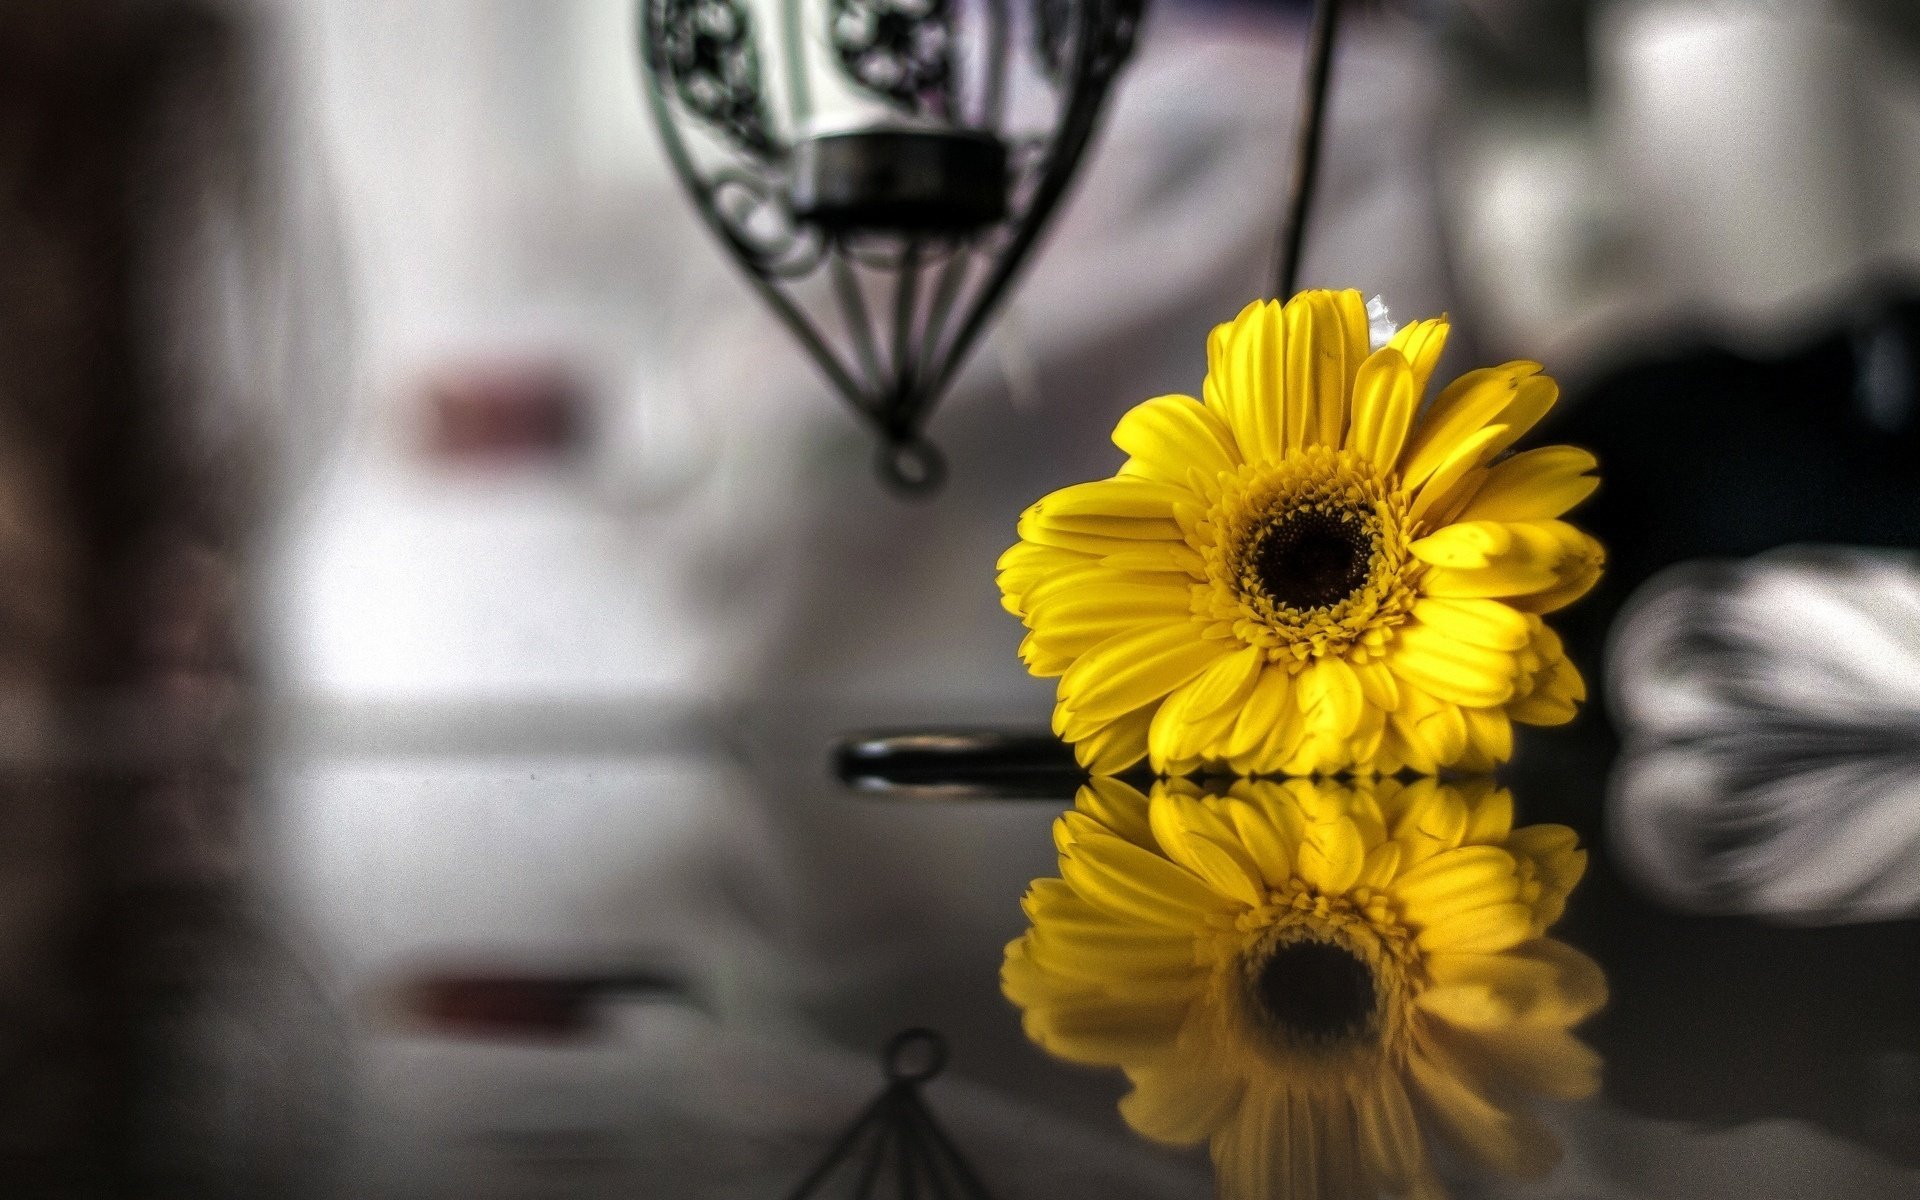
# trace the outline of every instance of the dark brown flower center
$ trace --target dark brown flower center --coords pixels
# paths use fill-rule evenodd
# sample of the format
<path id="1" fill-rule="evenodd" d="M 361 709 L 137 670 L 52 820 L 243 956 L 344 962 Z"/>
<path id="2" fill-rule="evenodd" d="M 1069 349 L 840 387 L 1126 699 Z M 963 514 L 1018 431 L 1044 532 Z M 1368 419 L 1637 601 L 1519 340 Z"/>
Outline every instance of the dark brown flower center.
<path id="1" fill-rule="evenodd" d="M 1266 1018 L 1276 1027 L 1302 1040 L 1332 1040 L 1365 1032 L 1372 1022 L 1378 1005 L 1374 973 L 1369 965 L 1343 946 L 1303 939 L 1276 947 L 1251 979 L 1254 998 Z"/>
<path id="2" fill-rule="evenodd" d="M 1354 594 L 1367 584 L 1374 546 L 1371 525 L 1360 514 L 1333 509 L 1311 508 L 1286 512 L 1259 531 L 1250 558 L 1251 572 L 1266 596 L 1276 604 L 1301 611 L 1329 607 Z"/>

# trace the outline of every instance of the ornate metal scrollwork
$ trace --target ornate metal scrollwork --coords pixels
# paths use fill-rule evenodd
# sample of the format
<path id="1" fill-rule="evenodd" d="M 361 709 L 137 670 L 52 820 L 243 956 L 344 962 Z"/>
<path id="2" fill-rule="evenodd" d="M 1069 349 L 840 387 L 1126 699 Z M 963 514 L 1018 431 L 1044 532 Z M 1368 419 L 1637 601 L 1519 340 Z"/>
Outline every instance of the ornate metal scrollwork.
<path id="1" fill-rule="evenodd" d="M 908 112 L 920 115 L 945 115 L 953 111 L 955 77 L 952 62 L 953 22 L 949 0 L 832 0 L 829 38 L 842 68 L 857 86 Z"/>
<path id="2" fill-rule="evenodd" d="M 758 157 L 772 156 L 776 150 L 761 89 L 762 78 L 751 13 L 745 0 L 652 0 L 645 6 L 645 27 L 651 52 L 648 61 L 656 79 L 668 82 L 679 104 L 692 115 L 719 130 L 742 149 Z"/>
<path id="3" fill-rule="evenodd" d="M 780 278 L 802 278 L 818 267 L 827 251 L 826 239 L 818 229 L 797 222 L 766 177 L 737 170 L 715 175 L 710 194 L 714 212 L 724 226 L 726 237 L 736 253 L 753 269 Z"/>
<path id="4" fill-rule="evenodd" d="M 1015 43 L 1007 0 L 782 0 L 778 45 L 761 45 L 744 0 L 641 0 L 640 33 L 650 104 L 668 154 L 698 212 L 828 379 L 879 437 L 881 475 L 904 491 L 929 492 L 943 477 L 943 462 L 921 433 L 933 407 L 978 341 L 1067 189 L 1131 45 L 1144 0 L 1036 0 L 1037 39 Z M 1056 104 L 1025 106 L 1047 123 L 1010 119 L 1005 101 L 1016 70 L 1055 94 Z M 763 85 L 762 61 L 777 62 L 781 70 Z M 824 32 L 827 70 L 814 63 Z"/>
<path id="5" fill-rule="evenodd" d="M 1035 49 L 1040 62 L 1050 78 L 1058 79 L 1070 64 L 1068 60 L 1068 42 L 1072 29 L 1071 13 L 1074 0 L 1034 0 L 1033 6 Z"/>

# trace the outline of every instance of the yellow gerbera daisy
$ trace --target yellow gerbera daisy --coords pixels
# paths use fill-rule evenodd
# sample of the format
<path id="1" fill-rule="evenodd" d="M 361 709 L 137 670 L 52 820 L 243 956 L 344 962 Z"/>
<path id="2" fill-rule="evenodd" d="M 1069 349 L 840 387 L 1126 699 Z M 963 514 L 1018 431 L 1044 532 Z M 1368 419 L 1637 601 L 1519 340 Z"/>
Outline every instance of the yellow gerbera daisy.
<path id="1" fill-rule="evenodd" d="M 1157 784 L 1150 800 L 1118 780 L 1095 780 L 1054 827 L 1062 878 L 1036 880 L 1024 902 L 1033 927 L 1008 947 L 1001 981 L 1033 1040 L 1064 1059 L 1124 1068 L 1134 1087 L 1119 1105 L 1127 1122 L 1145 1136 L 1176 1145 L 1209 1141 L 1222 1196 L 1232 1200 L 1438 1194 L 1421 1131 L 1422 1118 L 1467 1158 L 1506 1172 L 1535 1175 L 1552 1167 L 1559 1150 L 1546 1129 L 1514 1104 L 1525 1093 L 1577 1099 L 1596 1090 L 1599 1059 L 1567 1031 L 1605 1002 L 1605 979 L 1587 956 L 1544 936 L 1586 866 L 1571 829 L 1547 825 L 1513 829 L 1511 795 L 1490 785 L 1241 781 L 1224 794 L 1205 794 L 1186 781 Z"/>
<path id="2" fill-rule="evenodd" d="M 1203 402 L 1175 394 L 1146 401 L 1121 418 L 1112 439 L 1130 456 L 1113 478 L 1068 487 L 1043 498 L 1021 516 L 1018 541 L 998 563 L 1004 605 L 1030 628 L 1020 653 L 1034 675 L 1060 677 L 1053 727 L 1096 774 L 1119 771 L 1150 754 L 1156 771 L 1181 774 L 1210 763 L 1244 774 L 1489 768 L 1511 754 L 1511 721 L 1551 725 L 1571 719 L 1586 687 L 1541 616 L 1582 596 L 1600 576 L 1604 552 L 1592 538 L 1559 518 L 1597 486 L 1592 455 L 1564 445 L 1506 454 L 1557 399 L 1557 386 L 1531 361 L 1469 372 L 1420 411 L 1420 400 L 1447 336 L 1445 320 L 1414 321 L 1370 354 L 1368 315 L 1357 292 L 1304 292 L 1285 304 L 1256 302 L 1210 336 Z"/>

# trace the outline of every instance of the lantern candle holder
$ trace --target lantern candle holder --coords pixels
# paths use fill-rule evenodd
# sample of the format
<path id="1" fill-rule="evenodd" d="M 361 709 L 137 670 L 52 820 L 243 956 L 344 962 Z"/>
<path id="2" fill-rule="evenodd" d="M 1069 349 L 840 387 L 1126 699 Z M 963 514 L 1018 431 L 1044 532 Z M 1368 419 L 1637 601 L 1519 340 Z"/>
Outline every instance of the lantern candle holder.
<path id="1" fill-rule="evenodd" d="M 1004 299 L 1074 177 L 1118 72 L 1131 52 L 1143 0 L 954 0 L 641 0 L 639 31 L 649 102 L 671 164 L 704 222 L 840 395 L 877 435 L 880 477 L 907 493 L 931 493 L 945 478 L 944 459 L 924 435 L 925 423 Z"/>

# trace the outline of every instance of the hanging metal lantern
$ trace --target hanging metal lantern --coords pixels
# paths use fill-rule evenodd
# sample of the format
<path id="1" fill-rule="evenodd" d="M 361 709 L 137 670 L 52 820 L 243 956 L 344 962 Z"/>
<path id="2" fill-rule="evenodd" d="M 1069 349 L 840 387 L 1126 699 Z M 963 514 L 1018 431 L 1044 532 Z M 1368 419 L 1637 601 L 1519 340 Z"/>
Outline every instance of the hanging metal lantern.
<path id="1" fill-rule="evenodd" d="M 702 217 L 835 388 L 879 435 L 881 477 L 908 492 L 931 491 L 944 477 L 944 461 L 922 433 L 932 408 L 980 337 L 1073 177 L 1117 72 L 1130 52 L 1144 0 L 1030 0 L 1024 11 L 1003 0 L 641 0 L 640 35 L 650 103 L 671 161 Z"/>

